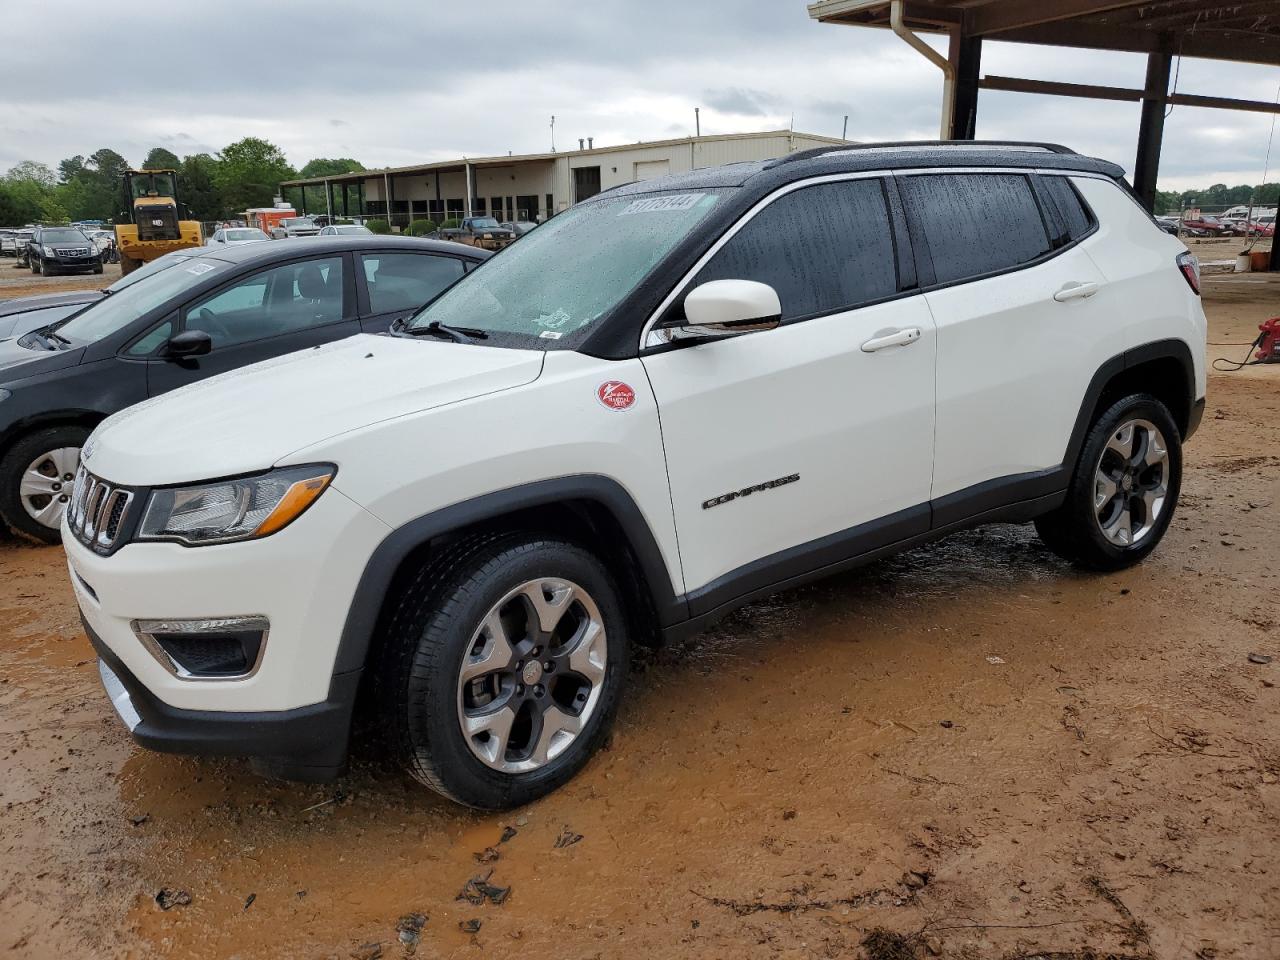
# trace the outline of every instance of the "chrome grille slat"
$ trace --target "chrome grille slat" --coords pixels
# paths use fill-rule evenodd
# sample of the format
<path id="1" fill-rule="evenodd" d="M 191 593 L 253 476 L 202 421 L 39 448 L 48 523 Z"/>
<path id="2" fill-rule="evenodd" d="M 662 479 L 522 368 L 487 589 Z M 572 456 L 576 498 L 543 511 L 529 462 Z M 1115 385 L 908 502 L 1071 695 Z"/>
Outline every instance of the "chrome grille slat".
<path id="1" fill-rule="evenodd" d="M 110 551 L 117 541 L 134 496 L 133 492 L 125 488 L 115 486 L 91 474 L 82 465 L 77 477 L 68 517 L 69 527 L 76 539 L 98 552 L 105 553 Z"/>

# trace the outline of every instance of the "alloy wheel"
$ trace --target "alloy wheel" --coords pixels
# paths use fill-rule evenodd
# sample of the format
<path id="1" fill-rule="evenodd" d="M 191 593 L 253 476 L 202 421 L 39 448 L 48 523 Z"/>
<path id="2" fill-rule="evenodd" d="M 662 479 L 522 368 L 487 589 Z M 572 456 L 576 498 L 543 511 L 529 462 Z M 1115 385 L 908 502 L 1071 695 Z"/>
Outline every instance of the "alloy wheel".
<path id="1" fill-rule="evenodd" d="M 1126 548 L 1138 543 L 1151 532 L 1162 514 L 1167 500 L 1170 471 L 1168 447 L 1162 432 L 1149 420 L 1136 419 L 1123 422 L 1112 434 L 1103 450 L 1095 471 L 1094 513 L 1103 536 L 1115 546 Z"/>
<path id="2" fill-rule="evenodd" d="M 523 773 L 538 769 L 560 756 L 583 732 L 599 701 L 607 667 L 606 631 L 597 603 L 580 585 L 559 578 L 538 578 L 519 585 L 494 604 L 472 636 L 458 674 L 458 720 L 468 748 L 484 765 L 505 773 Z"/>
<path id="3" fill-rule="evenodd" d="M 62 447 L 43 453 L 29 464 L 22 474 L 19 484 L 19 494 L 22 505 L 28 515 L 39 524 L 52 529 L 58 529 L 71 497 L 75 476 L 79 466 L 80 447 Z"/>

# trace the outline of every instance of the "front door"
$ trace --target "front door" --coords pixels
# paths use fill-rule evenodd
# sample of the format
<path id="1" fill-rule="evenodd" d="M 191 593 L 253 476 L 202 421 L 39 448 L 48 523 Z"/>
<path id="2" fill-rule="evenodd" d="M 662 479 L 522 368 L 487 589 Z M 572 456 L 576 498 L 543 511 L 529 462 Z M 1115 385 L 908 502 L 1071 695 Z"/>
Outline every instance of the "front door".
<path id="1" fill-rule="evenodd" d="M 159 358 L 148 361 L 148 393 L 153 396 L 204 378 L 269 358 L 335 340 L 360 332 L 356 316 L 354 286 L 349 280 L 349 257 L 340 254 L 295 261 L 266 269 L 235 280 L 181 309 L 178 328 L 185 331 L 200 330 L 210 335 L 213 350 L 205 356 L 172 360 Z"/>
<path id="2" fill-rule="evenodd" d="M 749 279 L 771 284 L 781 298 L 783 324 L 776 329 L 647 355 L 643 361 L 658 403 L 680 548 L 692 613 L 701 614 L 735 597 L 928 529 L 933 448 L 935 335 L 925 298 L 901 292 L 893 231 L 883 183 L 875 177 L 804 186 L 780 196 L 744 224 L 700 269 L 684 291 L 712 279 Z"/>

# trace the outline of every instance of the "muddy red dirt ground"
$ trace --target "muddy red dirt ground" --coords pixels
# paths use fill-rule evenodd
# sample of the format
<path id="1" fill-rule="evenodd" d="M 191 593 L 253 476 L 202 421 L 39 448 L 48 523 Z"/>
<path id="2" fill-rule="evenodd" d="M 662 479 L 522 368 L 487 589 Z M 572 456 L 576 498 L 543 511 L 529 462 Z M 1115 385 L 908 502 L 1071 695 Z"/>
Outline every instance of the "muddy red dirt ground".
<path id="1" fill-rule="evenodd" d="M 1276 577 L 1280 565 L 1280 367 L 1213 375 L 1205 424 L 1188 448 L 1183 500 L 1166 541 L 1143 566 L 1117 575 L 1081 575 L 1047 554 L 1028 527 L 987 527 L 747 608 L 692 642 L 638 665 L 611 744 L 573 783 L 547 799 L 509 815 L 480 815 L 451 806 L 395 772 L 360 761 L 340 784 L 309 786 L 263 782 L 237 763 L 152 755 L 132 746 L 99 688 L 95 663 L 80 628 L 60 549 L 0 543 L 0 956 L 26 957 L 308 958 L 409 955 L 396 930 L 402 916 L 425 914 L 415 957 L 821 957 L 1280 958 L 1280 654 Z M 1280 312 L 1280 285 L 1274 278 L 1217 276 L 1205 282 L 1214 341 L 1248 342 L 1261 319 Z M 499 904 L 458 899 L 473 877 L 511 891 Z M 1244 346 L 1210 346 L 1210 355 L 1243 356 Z M 162 911 L 161 890 L 180 902 Z"/>

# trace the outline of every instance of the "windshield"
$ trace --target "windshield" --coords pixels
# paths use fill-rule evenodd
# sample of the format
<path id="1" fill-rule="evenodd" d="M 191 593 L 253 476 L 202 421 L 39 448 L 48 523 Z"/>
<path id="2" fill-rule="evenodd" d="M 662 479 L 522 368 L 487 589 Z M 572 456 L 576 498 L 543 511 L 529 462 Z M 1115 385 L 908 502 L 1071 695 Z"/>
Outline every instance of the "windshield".
<path id="1" fill-rule="evenodd" d="M 130 187 L 131 197 L 135 200 L 148 197 L 165 197 L 172 198 L 176 193 L 173 174 L 163 173 L 154 174 L 133 174 L 130 179 Z"/>
<path id="2" fill-rule="evenodd" d="M 316 226 L 315 222 L 309 218 L 284 218 L 281 223 L 287 227 L 297 227 L 308 228 Z"/>
<path id="3" fill-rule="evenodd" d="M 358 225 L 339 225 L 332 228 L 336 233 L 345 235 L 347 234 L 358 235 L 371 234 L 372 232 L 366 227 Z"/>
<path id="4" fill-rule="evenodd" d="M 473 228 L 497 228 L 499 225 L 495 218 L 489 217 L 478 217 L 472 219 L 470 222 Z"/>
<path id="5" fill-rule="evenodd" d="M 665 255 L 701 221 L 718 200 L 712 193 L 685 193 L 594 200 L 561 213 L 465 277 L 425 307 L 408 325 L 415 330 L 432 322 L 542 340 L 541 347 L 583 329 L 602 317 L 632 291 Z"/>
<path id="6" fill-rule="evenodd" d="M 226 239 L 232 241 L 242 241 L 265 240 L 270 239 L 261 230 L 249 228 L 247 229 L 230 229 L 225 231 Z"/>
<path id="7" fill-rule="evenodd" d="M 41 232 L 40 243 L 80 243 L 87 242 L 87 237 L 79 230 L 68 228 L 62 229 L 46 229 Z"/>
<path id="8" fill-rule="evenodd" d="M 227 269 L 229 265 L 224 261 L 202 257 L 195 257 L 183 262 L 180 269 L 160 268 L 161 272 L 152 274 L 147 283 L 134 282 L 104 298 L 70 319 L 56 329 L 60 335 L 76 343 L 94 342 L 115 333 L 176 295 L 195 285 L 211 271 Z"/>

